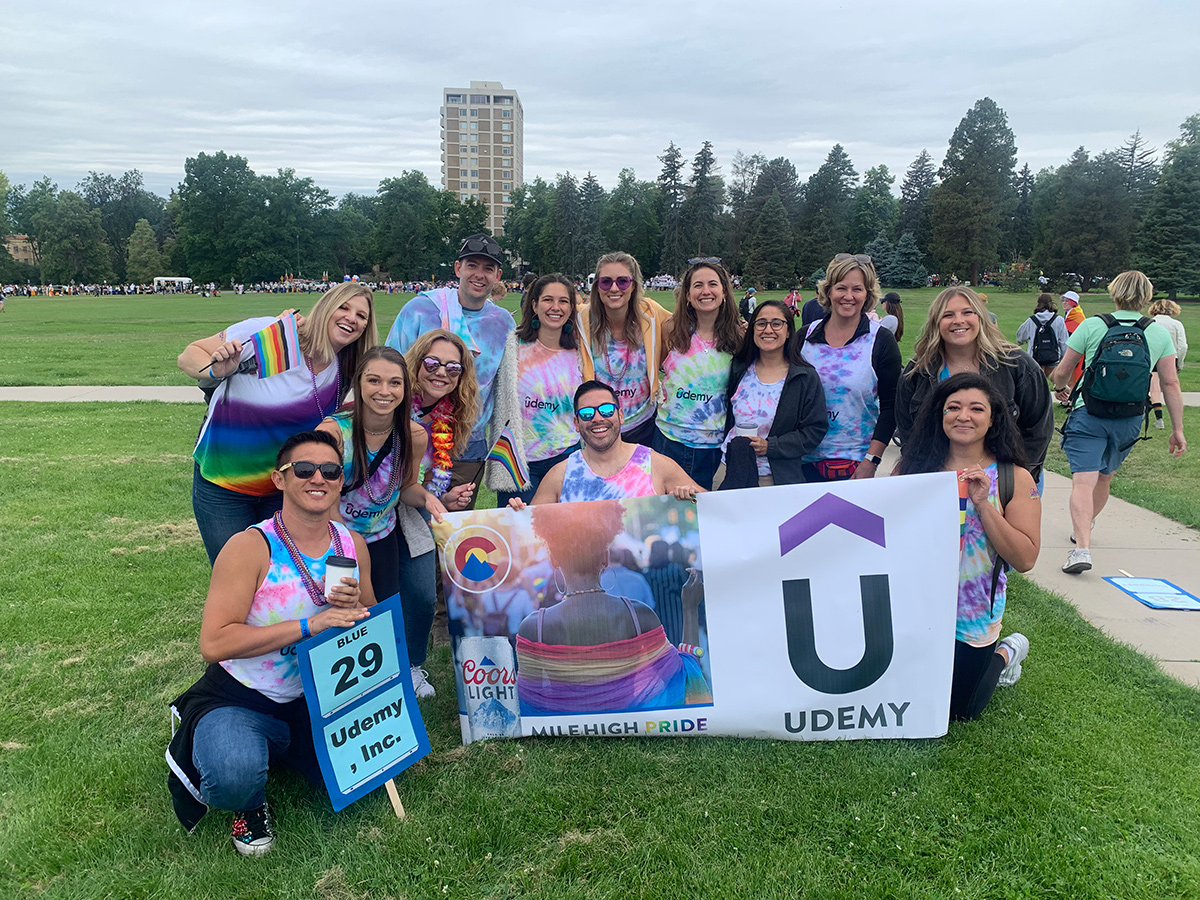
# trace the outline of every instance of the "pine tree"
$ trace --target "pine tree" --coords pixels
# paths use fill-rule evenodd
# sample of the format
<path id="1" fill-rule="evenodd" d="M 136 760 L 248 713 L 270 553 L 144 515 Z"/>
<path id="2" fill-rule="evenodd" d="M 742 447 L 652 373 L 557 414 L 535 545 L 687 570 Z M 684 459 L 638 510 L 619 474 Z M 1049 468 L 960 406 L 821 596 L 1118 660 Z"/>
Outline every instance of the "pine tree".
<path id="1" fill-rule="evenodd" d="M 770 289 L 780 288 L 793 282 L 796 276 L 792 247 L 791 229 L 783 203 L 777 192 L 773 192 L 764 204 L 757 221 L 755 230 L 747 246 L 747 259 L 745 273 L 752 283 Z"/>
<path id="2" fill-rule="evenodd" d="M 681 272 L 683 261 L 686 257 L 682 217 L 682 205 L 687 190 L 682 178 L 683 158 L 680 150 L 672 140 L 663 155 L 657 158 L 664 164 L 658 179 L 660 194 L 660 220 L 662 227 L 662 246 L 659 266 L 666 271 Z"/>
<path id="3" fill-rule="evenodd" d="M 1124 174 L 1125 186 L 1130 198 L 1135 224 L 1140 223 L 1150 202 L 1151 196 L 1158 177 L 1159 168 L 1155 156 L 1156 148 L 1148 147 L 1138 130 L 1115 152 L 1116 159 Z"/>
<path id="4" fill-rule="evenodd" d="M 147 219 L 143 218 L 137 221 L 128 242 L 126 269 L 126 277 L 131 283 L 142 284 L 150 283 L 156 276 L 168 274 L 162 270 L 162 262 L 155 235 Z"/>
<path id="5" fill-rule="evenodd" d="M 580 265 L 579 272 L 590 270 L 603 251 L 603 239 L 601 231 L 601 224 L 604 216 L 607 194 L 590 171 L 580 184 L 579 193 L 579 224 L 578 253 Z"/>
<path id="6" fill-rule="evenodd" d="M 867 255 L 871 257 L 877 274 L 882 284 L 890 284 L 890 270 L 892 263 L 894 247 L 882 230 L 874 239 L 867 243 L 863 251 Z"/>
<path id="7" fill-rule="evenodd" d="M 863 183 L 856 192 L 853 203 L 850 235 L 848 249 L 856 252 L 880 235 L 892 235 L 898 216 L 898 203 L 890 190 L 895 179 L 884 164 L 867 170 L 864 176 Z"/>
<path id="8" fill-rule="evenodd" d="M 684 234 L 684 247 L 689 255 L 703 256 L 716 254 L 720 231 L 719 215 L 724 204 L 724 183 L 717 173 L 718 169 L 712 149 L 711 142 L 705 141 L 693 161 L 691 178 L 681 210 Z"/>
<path id="9" fill-rule="evenodd" d="M 797 233 L 798 256 L 801 270 L 825 265 L 838 252 L 844 252 L 847 248 L 852 200 L 857 186 L 858 176 L 848 155 L 840 144 L 835 144 L 822 165 L 808 180 L 805 186 L 803 208 Z"/>
<path id="10" fill-rule="evenodd" d="M 902 185 L 899 209 L 898 231 L 902 234 L 908 232 L 912 234 L 922 253 L 928 257 L 931 241 L 930 206 L 931 193 L 936 183 L 936 168 L 928 151 L 924 148 L 908 169 Z"/>
<path id="11" fill-rule="evenodd" d="M 1015 203 L 1013 180 L 1016 158 L 1015 138 L 1003 110 L 991 98 L 982 98 L 961 120 L 950 140 L 947 154 L 939 173 L 942 182 L 931 194 L 932 250 L 942 263 L 943 272 L 967 276 L 974 285 L 981 273 L 998 262 L 1003 227 Z"/>
<path id="12" fill-rule="evenodd" d="M 568 172 L 558 176 L 555 188 L 554 200 L 553 230 L 555 241 L 555 248 L 560 265 L 555 268 L 571 276 L 580 274 L 584 269 L 582 262 L 581 217 L 578 181 Z"/>
<path id="13" fill-rule="evenodd" d="M 1158 289 L 1168 291 L 1172 298 L 1180 292 L 1193 296 L 1200 294 L 1200 114 L 1194 114 L 1182 123 L 1180 139 L 1168 143 L 1160 176 L 1153 192 L 1140 235 L 1134 264 L 1148 275 Z"/>
<path id="14" fill-rule="evenodd" d="M 1034 239 L 1033 192 L 1036 181 L 1028 164 L 1025 164 L 1015 178 L 1016 203 L 1013 215 L 1006 229 L 1002 249 L 1003 254 L 1007 261 L 1027 259 L 1032 255 Z"/>
<path id="15" fill-rule="evenodd" d="M 915 288 L 924 287 L 929 274 L 922 263 L 923 255 L 912 233 L 906 232 L 901 235 L 893 251 L 888 272 L 887 284 L 891 287 L 900 288 Z"/>

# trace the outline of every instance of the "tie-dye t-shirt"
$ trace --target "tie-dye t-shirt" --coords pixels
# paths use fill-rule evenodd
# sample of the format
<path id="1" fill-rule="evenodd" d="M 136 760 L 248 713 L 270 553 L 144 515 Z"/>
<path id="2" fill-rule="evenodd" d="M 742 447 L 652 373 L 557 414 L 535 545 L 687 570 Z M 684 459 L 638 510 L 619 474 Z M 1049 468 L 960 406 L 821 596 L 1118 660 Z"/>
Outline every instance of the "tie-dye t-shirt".
<path id="1" fill-rule="evenodd" d="M 825 392 L 829 429 L 819 446 L 802 458 L 806 462 L 833 459 L 863 460 L 870 443 L 880 416 L 878 382 L 872 359 L 876 337 L 881 327 L 879 323 L 871 321 L 868 331 L 842 347 L 834 347 L 824 342 L 805 341 L 801 354 L 816 368 Z M 814 322 L 808 329 L 809 336 L 822 322 Z"/>
<path id="2" fill-rule="evenodd" d="M 434 289 L 417 295 L 402 307 L 389 332 L 385 343 L 404 354 L 424 332 L 443 327 L 461 337 L 472 354 L 479 388 L 480 414 L 471 436 L 471 443 L 478 444 L 487 440 L 486 430 L 491 418 L 494 402 L 493 388 L 508 333 L 516 327 L 511 313 L 488 300 L 479 311 L 464 309 L 459 302 L 457 288 Z M 480 452 L 486 454 L 486 446 Z"/>
<path id="3" fill-rule="evenodd" d="M 702 340 L 698 334 L 693 334 L 688 350 L 682 353 L 672 349 L 667 355 L 660 370 L 660 396 L 656 425 L 665 437 L 693 448 L 715 448 L 721 444 L 726 416 L 725 395 L 728 385 L 732 354 L 715 350 L 714 342 Z"/>
<path id="4" fill-rule="evenodd" d="M 583 381 L 580 359 L 577 350 L 553 349 L 536 340 L 530 343 L 518 343 L 518 365 L 517 386 L 523 421 L 526 458 L 532 462 L 551 458 L 577 443 L 578 436 L 574 428 L 573 403 L 574 392 Z"/>
<path id="5" fill-rule="evenodd" d="M 392 493 L 379 502 L 373 500 L 365 484 L 341 495 L 340 508 L 343 521 L 369 543 L 387 537 L 397 525 L 397 510 L 403 473 Z M 344 485 L 350 485 L 354 476 L 354 448 L 352 436 L 352 412 L 339 412 L 330 418 L 340 427 L 343 444 L 343 461 Z M 392 471 L 392 453 L 389 449 L 387 457 L 382 461 L 370 479 L 371 489 L 378 497 L 385 493 Z M 368 470 L 374 462 L 376 454 L 371 454 L 366 464 Z"/>
<path id="6" fill-rule="evenodd" d="M 325 608 L 314 603 L 305 587 L 286 546 L 276 531 L 273 518 L 254 526 L 266 537 L 270 552 L 270 562 L 268 572 L 254 596 L 244 624 L 260 627 L 307 618 L 316 614 Z M 220 665 L 235 679 L 278 703 L 285 703 L 302 695 L 303 691 L 298 660 L 294 644 L 258 656 L 221 661 Z M 323 588 L 326 557 L 335 552 L 335 546 L 331 540 L 330 548 L 317 559 L 300 554 L 313 579 Z M 357 559 L 354 543 L 349 531 L 342 523 L 333 522 L 341 544 L 341 555 Z"/>
<path id="7" fill-rule="evenodd" d="M 266 496 L 276 491 L 270 477 L 279 448 L 292 434 L 313 429 L 340 403 L 339 363 L 336 361 L 314 376 L 306 364 L 260 380 L 255 372 L 235 374 L 221 381 L 213 395 L 193 454 L 203 477 L 212 483 L 236 492 L 253 496 Z M 242 361 L 253 357 L 252 335 L 276 321 L 270 316 L 246 320 L 225 330 L 225 338 L 242 342 Z"/>
<path id="8" fill-rule="evenodd" d="M 752 363 L 741 380 L 732 399 L 732 410 L 735 427 L 730 430 L 721 445 L 723 462 L 726 448 L 737 435 L 736 426 L 756 425 L 758 437 L 768 437 L 771 429 L 786 378 L 781 378 L 775 383 L 763 384 L 757 376 L 756 363 Z M 755 455 L 759 475 L 771 475 L 769 460 L 765 455 Z"/>
<path id="9" fill-rule="evenodd" d="M 991 600 L 991 580 L 997 551 L 989 541 L 974 504 L 968 497 L 966 505 L 966 519 L 961 551 L 956 634 L 957 639 L 975 647 L 989 646 L 999 639 L 1006 600 L 1006 574 L 1002 571 L 997 584 L 994 607 Z M 986 468 L 990 480 L 988 502 L 999 511 L 1000 507 L 997 484 L 997 466 L 993 463 Z"/>
<path id="10" fill-rule="evenodd" d="M 628 433 L 654 416 L 655 408 L 651 395 L 645 347 L 632 347 L 628 342 L 615 342 L 610 336 L 607 341 L 605 356 L 594 360 L 596 378 L 612 387 L 618 393 L 624 418 L 623 433 Z"/>
<path id="11" fill-rule="evenodd" d="M 604 477 L 595 474 L 584 459 L 582 449 L 576 451 L 567 458 L 562 488 L 560 492 L 560 502 L 568 502 L 617 499 L 655 495 L 651 466 L 651 450 L 643 445 L 635 445 L 634 452 L 625 466 L 612 476 Z"/>

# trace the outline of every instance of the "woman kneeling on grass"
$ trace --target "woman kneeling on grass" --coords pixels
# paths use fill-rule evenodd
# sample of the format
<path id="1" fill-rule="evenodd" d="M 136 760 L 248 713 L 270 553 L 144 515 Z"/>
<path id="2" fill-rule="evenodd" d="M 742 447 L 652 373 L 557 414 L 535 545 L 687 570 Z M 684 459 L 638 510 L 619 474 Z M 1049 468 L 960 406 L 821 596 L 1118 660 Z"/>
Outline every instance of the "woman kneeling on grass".
<path id="1" fill-rule="evenodd" d="M 920 408 L 897 474 L 955 471 L 965 489 L 965 531 L 962 539 L 953 681 L 950 708 L 950 720 L 970 720 L 982 715 L 997 685 L 1014 685 L 1021 675 L 1021 663 L 1030 649 L 1027 638 L 1017 632 L 999 640 L 1006 599 L 1005 564 L 1023 573 L 1035 565 L 1040 545 L 1040 500 L 1033 478 L 1025 466 L 1024 445 L 1004 397 L 988 377 L 966 372 L 938 382 Z M 1011 477 L 1011 497 L 1006 502 L 1004 484 Z"/>

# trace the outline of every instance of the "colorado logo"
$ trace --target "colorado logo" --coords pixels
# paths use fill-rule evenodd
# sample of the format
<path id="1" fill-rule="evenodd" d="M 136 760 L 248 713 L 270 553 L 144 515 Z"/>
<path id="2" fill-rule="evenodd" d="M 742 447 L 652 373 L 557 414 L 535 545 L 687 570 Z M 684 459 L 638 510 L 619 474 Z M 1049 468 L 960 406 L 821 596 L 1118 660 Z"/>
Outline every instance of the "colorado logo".
<path id="1" fill-rule="evenodd" d="M 448 576 L 453 583 L 467 593 L 480 593 L 492 589 L 505 580 L 511 569 L 511 551 L 507 541 L 498 531 L 485 526 L 473 525 L 460 530 L 445 545 L 443 560 Z"/>

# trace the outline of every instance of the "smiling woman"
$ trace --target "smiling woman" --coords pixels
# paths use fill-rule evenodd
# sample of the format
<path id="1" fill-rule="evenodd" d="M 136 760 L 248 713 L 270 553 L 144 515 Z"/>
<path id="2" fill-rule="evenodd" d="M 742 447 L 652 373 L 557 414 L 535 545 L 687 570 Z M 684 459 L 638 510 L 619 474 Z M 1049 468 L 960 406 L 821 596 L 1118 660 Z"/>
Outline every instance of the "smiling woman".
<path id="1" fill-rule="evenodd" d="M 213 391 L 194 452 L 193 506 L 198 526 L 211 564 L 229 538 L 280 509 L 281 499 L 270 478 L 276 452 L 290 435 L 312 429 L 344 399 L 362 353 L 378 343 L 372 292 L 366 286 L 350 282 L 332 288 L 319 299 L 307 317 L 297 316 L 301 361 L 267 378 L 256 371 L 253 336 L 276 321 L 267 317 L 244 320 L 211 337 L 192 342 L 178 357 L 179 369 Z"/>

